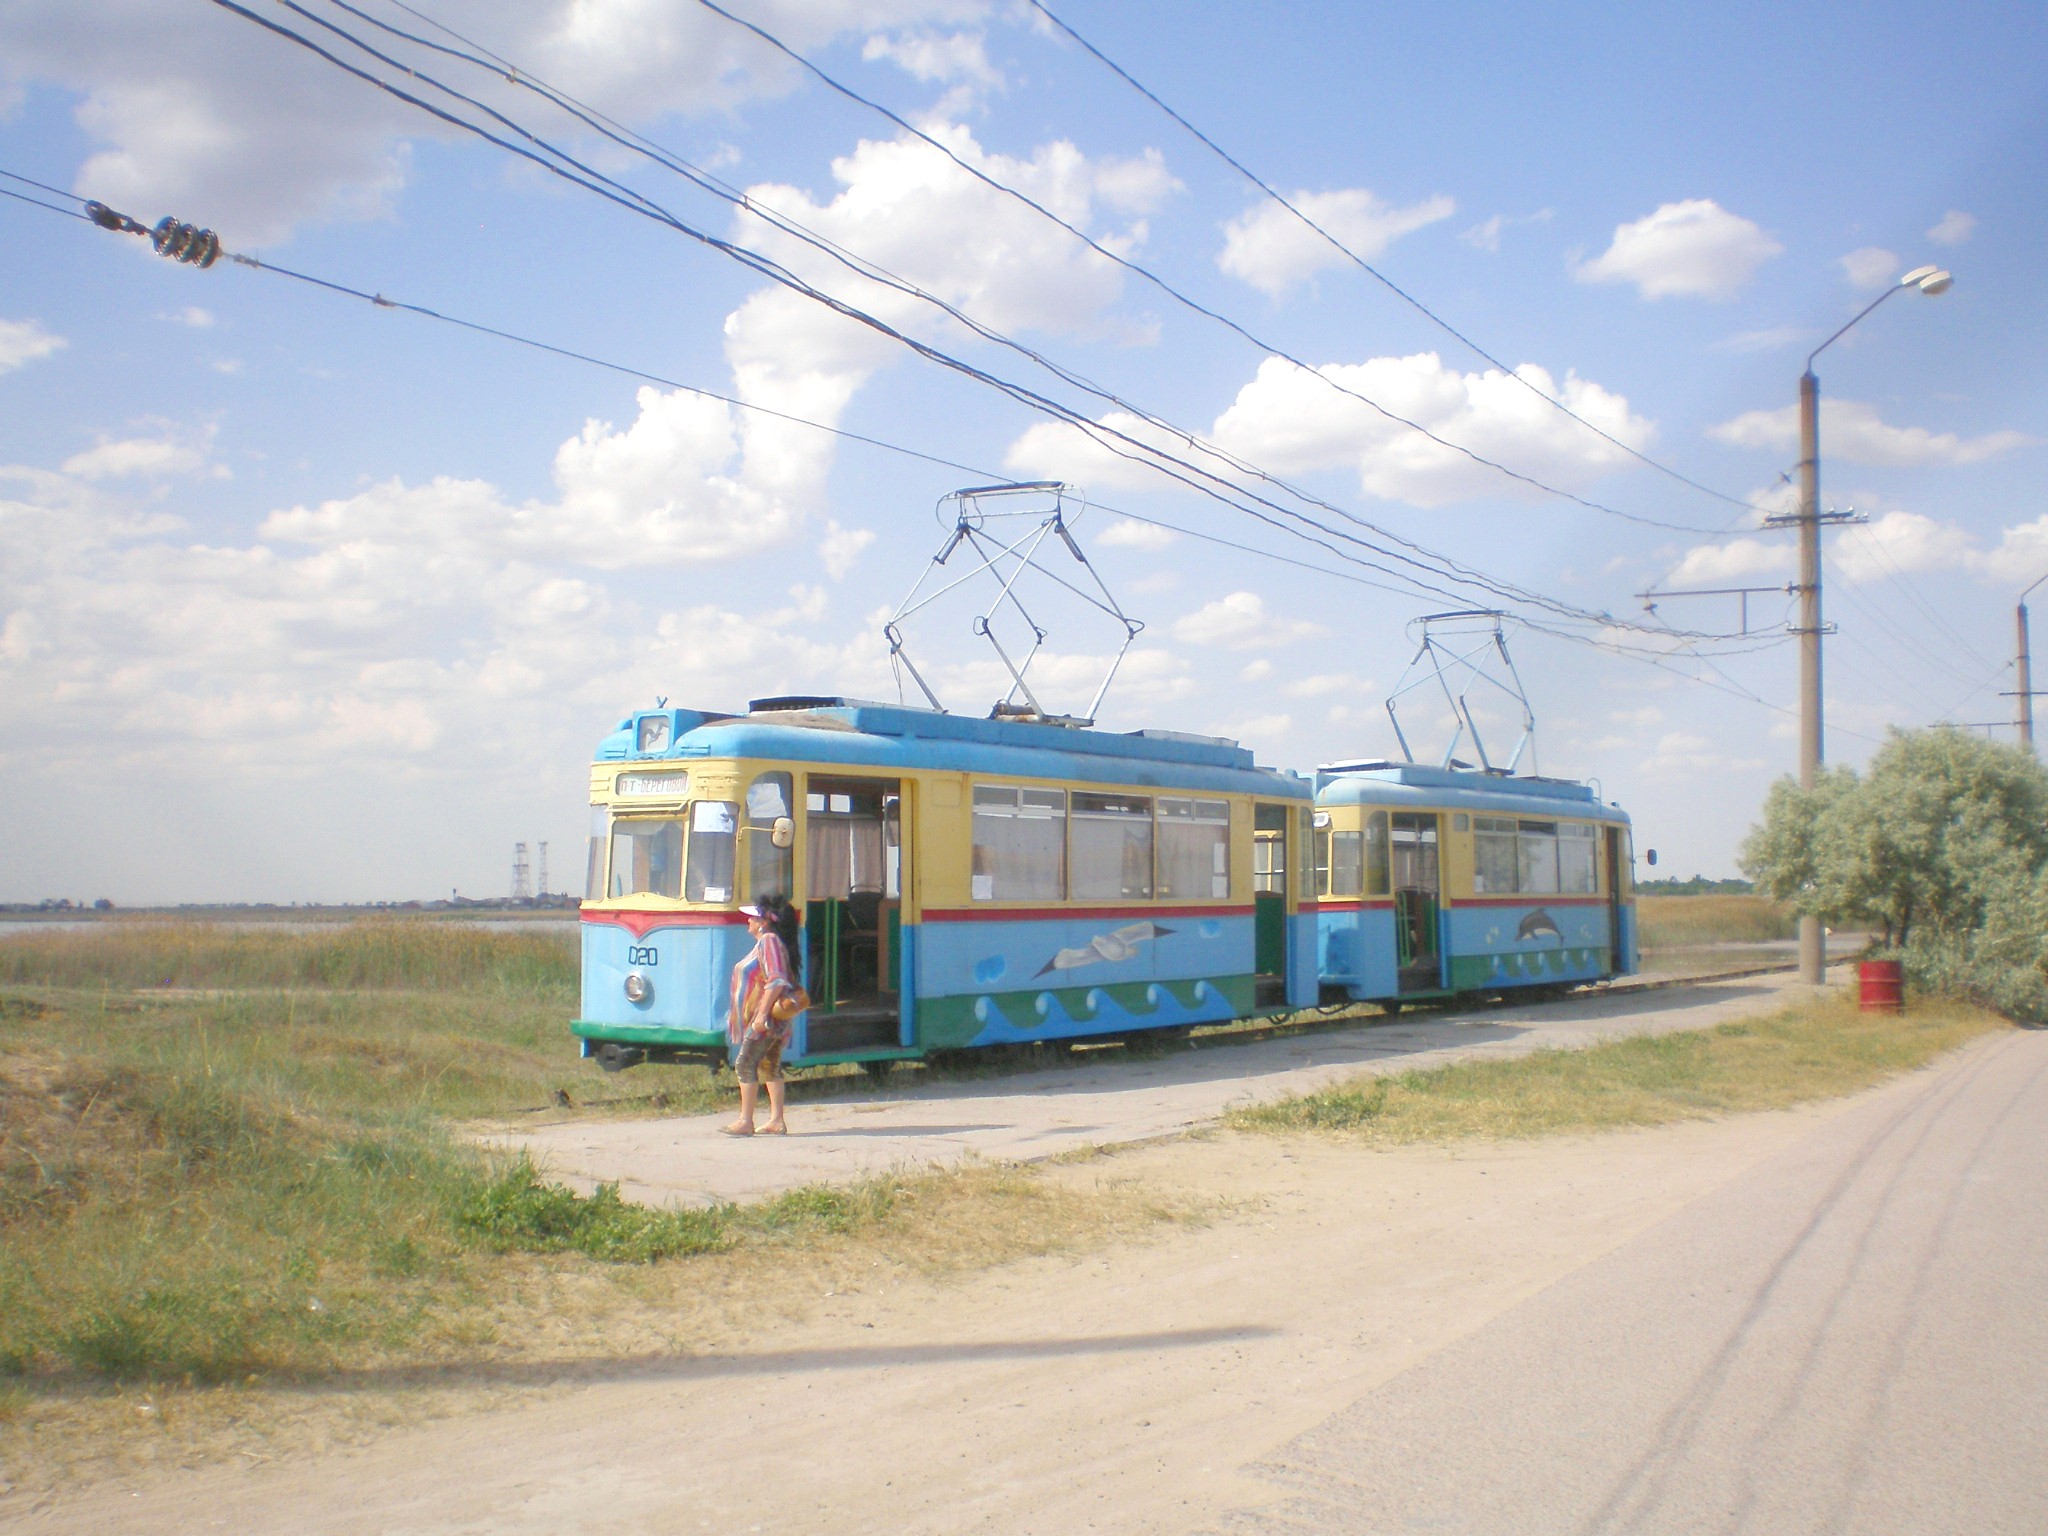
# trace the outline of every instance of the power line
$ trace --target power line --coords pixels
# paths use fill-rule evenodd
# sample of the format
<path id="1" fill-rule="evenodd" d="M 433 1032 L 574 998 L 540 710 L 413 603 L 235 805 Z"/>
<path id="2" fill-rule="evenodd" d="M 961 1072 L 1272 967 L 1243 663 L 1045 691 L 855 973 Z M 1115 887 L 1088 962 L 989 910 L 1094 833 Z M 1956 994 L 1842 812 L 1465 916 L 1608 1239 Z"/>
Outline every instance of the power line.
<path id="1" fill-rule="evenodd" d="M 1051 23 L 1267 196 L 1346 258 L 1479 357 L 1571 419 L 1653 469 L 1712 498 L 1753 511 L 1762 510 L 1747 500 L 1712 488 L 1652 458 L 1572 410 L 1567 404 L 1536 386 L 1372 265 L 1216 142 L 1038 0 L 1028 2 Z"/>
<path id="2" fill-rule="evenodd" d="M 222 255 L 234 264 L 275 275 L 388 310 L 399 311 L 706 398 L 848 440 L 987 479 L 1000 478 L 997 471 L 944 458 L 884 440 L 827 425 L 500 328 L 230 251 Z M 1448 594 L 1422 586 L 1404 573 L 1387 573 L 1408 585 L 1398 586 L 1098 502 L 1089 503 L 1103 511 L 1207 543 L 1336 579 L 1406 597 Z M 1790 713 L 1737 684 L 1695 648 L 1686 653 L 1722 678 L 1721 684 L 1671 665 L 1670 657 L 1643 648 L 1585 635 L 1516 614 L 1516 620 L 1536 632 L 1669 671 L 1683 679 L 1784 713 Z M 84 214 L 25 198 L 44 210 L 95 223 Z M 40 187 L 45 185 L 0 168 L 0 176 Z M 1783 642 L 1782 637 L 1730 652 L 1762 650 Z M 136 221 L 123 219 L 105 227 L 145 229 Z M 1321 545 L 1339 558 L 1357 563 L 1355 557 Z"/>
<path id="3" fill-rule="evenodd" d="M 1650 517 L 1609 506 L 1548 483 L 1452 441 L 1328 375 L 1280 347 L 1261 338 L 1240 323 L 1190 297 L 1150 269 L 1104 245 L 1027 194 L 992 177 L 940 141 L 881 104 L 846 85 L 756 23 L 734 15 L 712 0 L 698 0 L 699 4 L 767 42 L 837 93 L 882 117 L 942 155 L 972 177 L 1054 223 L 1101 256 L 1146 281 L 1183 306 L 1223 326 L 1262 351 L 1294 365 L 1336 391 L 1367 406 L 1386 419 L 1476 463 L 1533 488 L 1603 514 L 1649 526 L 1702 534 L 1711 530 Z M 1552 400 L 1553 404 L 1625 450 L 1628 446 Z M 1495 362 L 1495 366 L 1519 379 L 1506 365 Z"/>
<path id="4" fill-rule="evenodd" d="M 373 25 L 381 31 L 502 77 L 516 86 L 532 91 L 622 146 L 645 155 L 697 185 L 837 259 L 863 277 L 882 282 L 932 305 L 988 340 L 1011 349 L 1061 379 L 1183 441 L 1190 449 L 1215 458 L 1235 471 L 1269 484 L 1306 503 L 1320 508 L 1426 557 L 1443 570 L 1448 579 L 1474 581 L 1503 595 L 1511 593 L 1519 600 L 1548 604 L 1541 594 L 1489 577 L 1330 502 L 1314 496 L 1170 422 L 1052 361 L 1041 353 L 985 325 L 912 282 L 846 250 L 838 244 L 765 205 L 755 203 L 744 194 L 649 139 L 626 128 L 482 44 L 477 43 L 400 0 L 389 2 L 485 57 L 446 46 L 371 16 L 345 0 L 329 0 L 330 4 Z M 512 126 L 524 138 L 582 170 L 590 169 L 471 96 L 382 54 L 337 24 L 314 17 L 293 0 L 279 1 L 383 62 L 407 70 L 409 75 Z M 1061 417 L 1100 445 L 1129 460 L 1161 468 L 1149 455 L 1169 461 L 1224 487 L 1230 483 L 1156 447 L 1061 408 Z M 1088 237 L 1030 200 L 992 180 L 910 125 L 904 124 L 905 130 L 917 135 L 969 173 L 1023 201 L 1082 240 L 1094 244 Z M 750 23 L 740 22 L 808 68 L 814 68 L 784 45 Z M 1135 455 L 1102 440 L 1104 431 L 1141 452 Z M 1262 497 L 1253 498 L 1289 517 L 1299 515 Z M 655 208 L 664 219 L 673 217 L 636 193 L 629 194 Z M 1121 261 L 1115 252 L 1102 251 L 1109 259 Z M 1387 551 L 1394 558 L 1406 561 L 1406 557 Z M 846 89 L 821 75 L 838 90 Z M 898 124 L 901 120 L 877 107 Z M 1288 358 L 1307 371 L 1307 365 Z M 616 188 L 620 184 L 599 177 Z M 1232 485 L 1241 494 L 1252 494 Z M 1340 385 L 1342 392 L 1354 393 Z"/>
<path id="5" fill-rule="evenodd" d="M 1592 612 L 1482 573 L 1291 487 L 1289 493 L 1323 507 L 1427 557 L 1433 566 L 1327 525 L 1291 507 L 1285 507 L 1023 385 L 991 373 L 920 340 L 875 315 L 814 286 L 769 256 L 696 228 L 651 199 L 618 184 L 487 105 L 382 54 L 335 24 L 314 18 L 293 0 L 279 0 L 285 7 L 348 39 L 355 47 L 505 123 L 532 147 L 516 143 L 343 59 L 302 34 L 260 16 L 232 0 L 212 2 L 304 48 L 364 82 L 629 210 L 659 222 L 846 317 L 894 340 L 932 362 L 995 389 L 1018 402 L 1072 426 L 1107 451 L 1150 468 L 1240 512 L 1300 536 L 1298 530 L 1233 498 L 1246 496 L 1281 517 L 1451 580 L 1546 609 L 1570 621 L 1601 626 L 1635 627 L 1608 614 Z M 980 333 L 1036 356 L 1008 339 L 979 326 Z M 1193 435 L 1167 425 L 1166 429 L 1193 447 Z M 963 323 L 975 327 L 973 319 L 947 307 Z"/>

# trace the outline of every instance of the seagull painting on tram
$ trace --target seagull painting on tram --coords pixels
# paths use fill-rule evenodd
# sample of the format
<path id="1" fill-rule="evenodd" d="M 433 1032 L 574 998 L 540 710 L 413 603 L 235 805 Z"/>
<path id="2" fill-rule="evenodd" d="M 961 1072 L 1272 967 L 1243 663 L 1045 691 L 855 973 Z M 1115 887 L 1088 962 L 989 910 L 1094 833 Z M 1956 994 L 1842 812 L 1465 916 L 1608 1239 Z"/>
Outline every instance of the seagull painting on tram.
<path id="1" fill-rule="evenodd" d="M 1123 961 L 1135 957 L 1141 944 L 1170 934 L 1174 931 L 1147 920 L 1130 924 L 1092 938 L 1086 945 L 1061 949 L 1035 974 L 1042 976 L 1049 972 L 1070 970 L 1099 963 Z"/>

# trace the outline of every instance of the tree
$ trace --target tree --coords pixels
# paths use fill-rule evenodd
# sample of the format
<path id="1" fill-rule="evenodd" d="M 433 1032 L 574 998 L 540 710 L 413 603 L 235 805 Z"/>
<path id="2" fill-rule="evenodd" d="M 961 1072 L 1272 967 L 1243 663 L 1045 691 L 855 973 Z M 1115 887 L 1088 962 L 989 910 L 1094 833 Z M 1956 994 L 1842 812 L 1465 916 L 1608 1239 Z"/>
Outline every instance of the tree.
<path id="1" fill-rule="evenodd" d="M 1899 953 L 1920 984 L 1966 991 L 2024 1017 L 2048 1017 L 2048 774 L 2030 753 L 1948 728 L 1892 733 L 1862 778 L 1847 768 L 1827 770 L 1811 793 L 1783 779 L 1769 791 L 1762 820 L 1742 846 L 1741 867 L 1769 894 L 1835 925 L 1867 924 L 1879 931 L 1881 948 Z"/>

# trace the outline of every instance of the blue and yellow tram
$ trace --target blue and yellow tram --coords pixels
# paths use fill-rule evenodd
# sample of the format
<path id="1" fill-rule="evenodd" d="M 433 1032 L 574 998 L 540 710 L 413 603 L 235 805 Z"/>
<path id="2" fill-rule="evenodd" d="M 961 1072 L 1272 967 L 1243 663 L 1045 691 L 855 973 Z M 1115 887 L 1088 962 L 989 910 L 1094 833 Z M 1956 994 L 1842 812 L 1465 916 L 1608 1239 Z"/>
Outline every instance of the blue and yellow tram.
<path id="1" fill-rule="evenodd" d="M 775 891 L 804 909 L 803 961 L 813 1006 L 798 1019 L 788 1059 L 798 1064 L 889 1060 L 987 1044 L 1125 1035 L 1305 1007 L 1319 997 L 1311 787 L 1302 776 L 1255 766 L 1252 753 L 1230 741 L 1157 732 L 1109 733 L 1029 720 L 976 719 L 890 705 L 810 697 L 759 700 L 742 717 L 667 707 L 630 715 L 600 747 L 592 772 L 588 898 L 582 906 L 582 1048 L 610 1068 L 650 1059 L 720 1059 L 727 1043 L 727 977 L 750 943 L 739 907 Z"/>
<path id="2" fill-rule="evenodd" d="M 1319 969 L 1325 1001 L 1369 1000 L 1398 1006 L 1401 999 L 1526 988 L 1556 989 L 1635 972 L 1637 956 L 1629 818 L 1583 783 L 1400 763 L 1365 762 L 1329 765 L 1316 774 L 1314 825 L 1319 924 Z"/>

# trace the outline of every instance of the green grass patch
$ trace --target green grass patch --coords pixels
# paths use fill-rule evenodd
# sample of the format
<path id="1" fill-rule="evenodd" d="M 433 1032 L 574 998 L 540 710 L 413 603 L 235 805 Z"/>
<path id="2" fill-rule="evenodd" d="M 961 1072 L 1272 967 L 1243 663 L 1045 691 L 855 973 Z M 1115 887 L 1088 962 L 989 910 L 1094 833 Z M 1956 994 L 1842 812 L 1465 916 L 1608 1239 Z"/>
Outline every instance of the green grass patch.
<path id="1" fill-rule="evenodd" d="M 563 1184 L 545 1182 L 524 1153 L 512 1165 L 483 1185 L 456 1213 L 459 1226 L 498 1251 L 560 1252 L 573 1250 L 603 1261 L 640 1263 L 719 1250 L 731 1242 L 729 1213 L 724 1209 L 658 1210 L 625 1203 L 616 1184 L 603 1184 L 589 1197 L 580 1196 Z"/>
<path id="2" fill-rule="evenodd" d="M 1235 1111 L 1227 1118 L 1236 1129 L 1261 1132 L 1318 1131 L 1347 1134 L 1387 1144 L 1483 1138 L 1506 1139 L 1640 1127 L 1746 1111 L 1767 1110 L 1856 1091 L 1923 1064 L 1976 1036 L 2004 1025 L 1995 1015 L 1965 1004 L 1928 1000 L 1904 1015 L 1862 1014 L 1846 999 L 1795 1006 L 1770 1017 L 1699 1030 L 1629 1037 L 1577 1050 L 1545 1050 L 1520 1058 L 1459 1063 L 1428 1070 L 1358 1077 L 1329 1089 Z"/>

